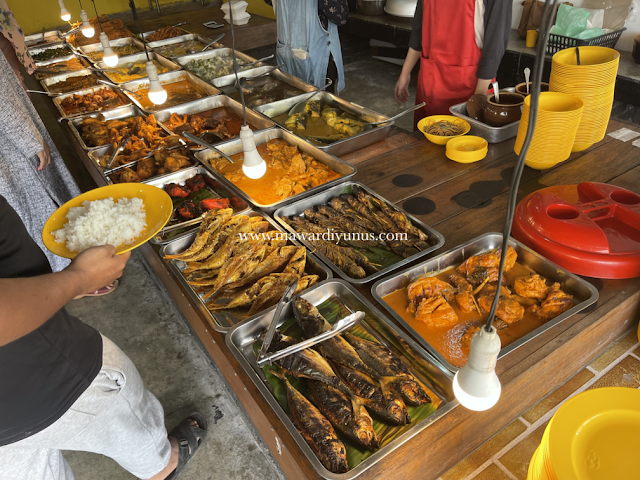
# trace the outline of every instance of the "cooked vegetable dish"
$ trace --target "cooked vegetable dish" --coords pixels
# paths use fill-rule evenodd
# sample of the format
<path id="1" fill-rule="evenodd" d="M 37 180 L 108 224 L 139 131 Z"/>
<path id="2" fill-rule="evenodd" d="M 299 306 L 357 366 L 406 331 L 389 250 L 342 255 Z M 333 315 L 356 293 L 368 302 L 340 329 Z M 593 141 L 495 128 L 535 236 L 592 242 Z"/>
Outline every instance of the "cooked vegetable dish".
<path id="1" fill-rule="evenodd" d="M 233 61 L 231 55 L 221 55 L 203 59 L 191 60 L 183 66 L 185 70 L 189 71 L 203 80 L 209 81 L 233 73 Z M 243 66 L 246 62 L 236 57 L 239 72 L 253 68 L 255 67 L 253 65 L 245 67 Z"/>
<path id="2" fill-rule="evenodd" d="M 51 48 L 47 49 L 37 53 L 31 53 L 31 57 L 36 61 L 45 61 L 60 57 L 66 56 L 71 54 L 73 52 L 67 46 L 63 46 L 65 47 Z"/>
<path id="3" fill-rule="evenodd" d="M 206 45 L 197 40 L 192 40 L 183 42 L 156 47 L 153 50 L 157 53 L 164 56 L 172 58 L 183 56 L 188 54 L 201 52 Z M 209 48 L 218 48 L 215 44 Z"/>

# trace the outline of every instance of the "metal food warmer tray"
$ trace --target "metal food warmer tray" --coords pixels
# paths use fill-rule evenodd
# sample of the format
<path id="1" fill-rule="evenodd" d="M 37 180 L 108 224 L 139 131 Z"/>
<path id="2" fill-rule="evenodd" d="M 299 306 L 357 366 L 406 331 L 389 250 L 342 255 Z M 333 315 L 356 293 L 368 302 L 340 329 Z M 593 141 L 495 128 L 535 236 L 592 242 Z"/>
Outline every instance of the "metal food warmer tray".
<path id="1" fill-rule="evenodd" d="M 242 119 L 243 113 L 242 105 L 236 101 L 223 95 L 203 98 L 154 112 L 156 119 L 167 132 L 174 133 L 165 124 L 174 112 L 179 115 L 190 114 L 195 114 L 216 108 L 225 107 Z M 253 111 L 246 109 L 247 123 L 258 131 L 274 127 L 274 122 Z M 192 143 L 189 147 L 192 150 L 202 150 L 204 147 Z M 233 139 L 226 139 L 211 144 L 215 146 L 220 143 L 228 141 Z"/>
<path id="2" fill-rule="evenodd" d="M 28 49 L 30 53 L 34 50 L 45 47 L 54 46 L 58 47 L 65 42 L 62 32 L 58 30 L 47 31 L 47 32 L 28 35 L 24 37 L 25 45 Z M 45 43 L 45 38 L 47 40 Z"/>
<path id="3" fill-rule="evenodd" d="M 247 203 L 233 192 L 228 190 L 202 165 L 187 168 L 152 180 L 147 183 L 163 190 L 166 184 L 173 183 L 184 185 L 187 180 L 197 175 L 202 175 L 206 177 L 207 187 L 216 195 L 220 198 L 229 198 L 230 202 L 230 208 L 234 209 L 234 214 L 241 214 L 249 211 L 250 209 Z M 155 244 L 165 244 L 179 239 L 192 233 L 199 228 L 202 221 L 202 217 L 188 221 L 180 222 L 170 226 L 166 226 L 149 241 Z M 184 230 L 178 234 L 170 236 L 168 235 L 178 230 Z"/>
<path id="4" fill-rule="evenodd" d="M 420 345 L 429 351 L 438 361 L 452 372 L 456 372 L 458 368 L 452 365 L 385 301 L 383 297 L 403 288 L 420 277 L 436 275 L 450 267 L 459 265 L 469 257 L 502 246 L 502 233 L 487 233 L 473 239 L 458 247 L 413 267 L 397 273 L 393 276 L 379 281 L 371 289 L 374 297 L 402 327 L 406 329 Z M 554 264 L 539 254 L 511 237 L 508 243 L 517 251 L 519 263 L 531 268 L 536 272 L 550 281 L 560 283 L 562 289 L 573 296 L 576 302 L 571 309 L 546 322 L 541 326 L 501 349 L 498 358 L 499 359 L 523 345 L 539 335 L 598 301 L 598 290 L 587 281 Z"/>
<path id="5" fill-rule="evenodd" d="M 320 142 L 312 142 L 304 137 L 308 141 L 321 150 L 336 156 L 341 156 L 383 140 L 388 137 L 394 122 L 385 124 L 329 144 L 320 144 Z M 322 100 L 325 105 L 342 110 L 353 115 L 360 120 L 365 116 L 372 122 L 384 121 L 390 118 L 326 92 L 321 92 L 314 96 L 312 100 Z M 288 113 L 290 109 L 298 103 L 306 100 L 310 95 L 295 97 L 254 108 L 256 111 L 270 118 Z M 276 122 L 283 128 L 289 131 L 285 124 Z"/>
<path id="6" fill-rule="evenodd" d="M 188 71 L 184 66 L 191 61 L 196 60 L 208 59 L 219 56 L 231 56 L 233 52 L 232 48 L 225 47 L 188 55 L 176 58 L 175 61 Z M 252 68 L 247 70 L 238 72 L 238 78 L 255 76 L 268 70 L 268 66 L 258 64 Z M 217 87 L 235 82 L 235 75 L 232 73 L 206 81 Z M 256 59 L 242 52 L 236 50 L 235 54 L 236 58 L 248 63 L 255 62 Z M 258 73 L 257 69 L 262 69 Z"/>
<path id="7" fill-rule="evenodd" d="M 352 480 L 389 455 L 412 438 L 428 428 L 459 404 L 454 395 L 452 386 L 453 374 L 445 369 L 411 338 L 396 326 L 350 285 L 339 279 L 331 279 L 312 287 L 299 295 L 316 306 L 331 297 L 337 297 L 351 312 L 360 311 L 365 313 L 365 318 L 360 324 L 368 333 L 398 356 L 410 369 L 414 375 L 434 393 L 440 402 L 436 411 L 417 423 L 406 427 L 406 431 L 346 473 L 338 474 L 328 471 L 318 459 L 274 396 L 263 371 L 257 365 L 254 350 L 254 344 L 267 329 L 275 312 L 275 307 L 255 318 L 244 321 L 230 330 L 226 337 L 226 344 L 240 364 L 275 412 L 320 477 L 330 480 Z M 279 326 L 287 319 L 293 318 L 292 301 L 284 307 Z"/>
<path id="8" fill-rule="evenodd" d="M 51 92 L 50 87 L 56 83 L 64 81 L 71 77 L 82 76 L 90 76 L 92 75 L 100 79 L 104 78 L 98 73 L 86 69 L 80 70 L 66 73 L 46 78 L 47 79 L 40 80 L 40 82 L 43 87 L 47 92 Z M 63 92 L 62 95 L 70 93 L 74 93 L 85 89 L 76 90 L 67 92 Z"/>
<path id="9" fill-rule="evenodd" d="M 101 69 L 117 68 L 123 65 L 136 63 L 139 62 L 146 62 L 147 58 L 145 52 L 126 56 L 118 58 L 118 64 L 114 67 L 110 67 L 102 61 L 97 63 L 97 67 Z M 171 70 L 163 73 L 171 73 L 171 71 L 181 70 L 181 66 L 170 60 L 156 53 L 150 52 L 148 54 L 150 60 L 154 60 L 163 66 Z M 122 81 L 117 81 L 112 77 L 112 72 L 104 71 L 103 73 L 111 82 L 120 85 L 133 81 L 132 80 Z M 144 76 L 134 80 L 148 78 L 148 76 Z"/>
<path id="10" fill-rule="evenodd" d="M 273 139 L 282 139 L 290 145 L 295 145 L 301 151 L 309 155 L 332 170 L 340 175 L 340 177 L 269 205 L 264 205 L 259 203 L 227 179 L 210 164 L 209 159 L 220 157 L 217 153 L 209 149 L 201 150 L 195 154 L 196 158 L 208 168 L 230 189 L 234 190 L 252 206 L 269 214 L 273 214 L 279 208 L 315 194 L 350 179 L 358 171 L 355 167 L 317 148 L 296 135 L 276 127 L 271 129 L 260 131 L 255 134 L 255 142 L 256 146 L 262 145 Z M 219 145 L 217 149 L 229 156 L 243 152 L 241 139 L 235 139 Z"/>
<path id="11" fill-rule="evenodd" d="M 178 260 L 166 260 L 164 256 L 175 254 L 183 251 L 191 245 L 197 233 L 196 231 L 168 243 L 161 248 L 159 253 L 165 263 L 188 293 L 195 307 L 200 310 L 215 331 L 226 333 L 236 324 L 248 322 L 263 315 L 264 311 L 242 320 L 238 319 L 223 311 L 213 313 L 206 306 L 203 300 L 188 283 L 182 274 L 185 264 Z M 319 276 L 319 282 L 328 279 L 332 278 L 332 271 L 311 253 L 307 251 L 305 271 Z M 269 230 L 285 231 L 272 219 L 263 213 L 253 210 L 246 212 L 240 213 L 251 217 L 260 216 L 272 226 Z M 288 241 L 287 245 L 303 246 L 295 241 Z"/>
<path id="12" fill-rule="evenodd" d="M 466 108 L 466 102 L 454 105 L 449 108 L 450 113 L 455 116 L 463 119 L 470 124 L 470 128 L 469 135 L 473 135 L 482 137 L 489 143 L 498 143 L 517 136 L 520 120 L 501 127 L 493 127 L 485 123 L 470 117 Z M 499 90 L 506 92 L 515 92 L 515 86 Z"/>
<path id="13" fill-rule="evenodd" d="M 102 114 L 105 120 L 121 120 L 132 117 L 139 116 L 145 116 L 139 108 L 130 104 L 127 106 L 121 106 L 111 110 L 94 112 L 87 114 L 83 114 L 65 118 L 70 118 L 69 123 L 69 127 L 75 139 L 82 148 L 89 151 L 97 149 L 105 146 L 109 146 L 110 144 L 91 147 L 86 145 L 78 130 L 78 124 L 87 118 L 96 118 Z M 100 88 L 96 88 L 85 91 L 78 92 L 79 95 L 99 89 Z M 65 98 L 63 97 L 54 98 L 54 103 L 60 98 Z"/>
<path id="14" fill-rule="evenodd" d="M 148 44 L 149 43 L 154 43 L 152 42 L 148 42 L 146 39 L 153 34 L 162 29 L 155 29 L 157 30 L 146 31 L 148 32 L 143 32 L 137 36 L 145 40 L 143 41 Z M 184 32 L 182 36 L 192 33 L 180 27 L 173 27 Z M 178 38 L 176 37 L 169 37 L 172 38 Z"/>
<path id="15" fill-rule="evenodd" d="M 144 49 L 144 45 L 139 39 L 132 37 L 127 37 L 108 41 L 111 47 L 123 47 L 127 45 L 132 45 L 136 46 L 140 48 L 143 53 Z M 77 50 L 82 54 L 86 56 L 90 53 L 104 50 L 100 43 L 95 43 L 97 44 L 92 44 L 78 47 Z M 93 60 L 89 58 L 86 58 L 95 65 L 96 65 L 103 60 Z M 126 58 L 131 55 L 127 55 L 125 56 L 119 56 L 119 61 Z M 136 56 L 137 54 L 131 54 Z"/>
<path id="16" fill-rule="evenodd" d="M 155 49 L 166 46 L 186 42 L 193 41 L 197 41 L 201 43 L 206 46 L 207 44 L 211 43 L 211 39 L 204 37 L 198 34 L 191 33 L 184 35 L 153 42 L 148 42 L 147 45 L 150 49 Z M 215 43 L 208 48 L 210 49 L 224 48 L 223 44 Z M 174 56 L 166 55 L 160 52 L 156 52 L 159 54 L 164 56 L 168 58 L 174 59 L 185 55 Z"/>
<path id="17" fill-rule="evenodd" d="M 445 241 L 443 235 L 425 224 L 418 219 L 397 207 L 361 183 L 349 181 L 326 189 L 315 195 L 302 199 L 279 209 L 274 213 L 274 217 L 290 234 L 296 231 L 284 221 L 283 217 L 303 216 L 304 211 L 319 205 L 327 205 L 330 200 L 343 194 L 352 192 L 352 187 L 357 186 L 372 196 L 387 204 L 393 209 L 404 213 L 417 228 L 428 235 L 429 248 L 403 259 L 392 265 L 378 271 L 361 279 L 357 279 L 350 277 L 319 251 L 313 252 L 324 262 L 328 265 L 341 277 L 348 282 L 356 284 L 362 284 L 370 282 L 392 271 L 402 267 L 441 248 Z M 300 241 L 310 249 L 315 250 L 314 246 L 302 238 Z"/>
<path id="18" fill-rule="evenodd" d="M 194 75 L 186 71 L 180 70 L 157 75 L 162 86 L 185 80 L 191 84 L 204 90 L 210 96 L 219 95 L 220 91 L 208 83 L 203 81 Z M 135 92 L 141 89 L 148 88 L 150 83 L 148 77 L 145 77 L 122 84 L 122 87 Z M 128 92 L 124 93 L 131 99 L 133 103 L 144 111 L 151 113 L 163 109 L 162 105 L 153 106 L 153 110 L 147 109 L 140 104 L 138 97 Z"/>
<path id="19" fill-rule="evenodd" d="M 71 49 L 68 55 L 52 58 L 47 60 L 39 61 L 35 61 L 36 68 L 67 61 L 77 57 L 77 56 Z M 45 51 L 52 48 L 61 48 L 65 46 L 63 45 L 60 46 L 34 49 L 29 52 L 31 55 Z M 82 62 L 85 64 L 87 62 Z"/>
<path id="20" fill-rule="evenodd" d="M 122 108 L 126 108 L 131 105 L 130 99 L 124 94 L 125 103 L 117 106 L 113 109 L 101 110 L 89 113 L 83 112 L 72 114 L 67 114 L 61 104 L 66 98 L 76 95 L 80 96 L 96 92 L 103 89 L 112 90 L 112 88 L 106 85 L 100 85 L 98 86 L 63 94 L 52 98 L 53 103 L 61 114 L 61 119 L 67 119 L 81 117 L 86 117 L 90 116 L 95 118 L 98 114 L 102 113 L 108 119 L 112 119 L 116 117 L 109 116 L 109 112 L 117 111 Z M 82 140 L 73 126 L 72 130 L 77 136 L 83 149 L 87 149 L 87 150 L 98 147 L 87 147 Z"/>

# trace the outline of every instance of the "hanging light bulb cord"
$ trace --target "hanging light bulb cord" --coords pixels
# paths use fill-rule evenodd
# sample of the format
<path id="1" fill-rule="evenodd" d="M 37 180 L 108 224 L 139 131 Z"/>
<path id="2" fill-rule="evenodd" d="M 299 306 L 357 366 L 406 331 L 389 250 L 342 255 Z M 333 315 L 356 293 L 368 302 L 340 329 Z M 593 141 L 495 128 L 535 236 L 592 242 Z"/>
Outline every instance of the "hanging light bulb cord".
<path id="1" fill-rule="evenodd" d="M 234 33 L 233 10 L 231 0 L 228 0 L 230 21 L 232 42 L 232 60 L 233 68 L 237 86 L 240 92 L 241 101 L 243 114 L 243 126 L 247 126 L 246 113 L 246 109 L 244 97 L 243 90 L 239 83 L 238 71 L 237 67 L 235 51 L 235 38 Z"/>
<path id="2" fill-rule="evenodd" d="M 99 16 L 98 11 L 97 13 L 97 8 L 95 4 L 95 0 L 91 0 L 93 4 L 95 13 L 96 15 L 96 19 L 97 19 L 100 31 L 100 32 L 104 32 Z"/>
<path id="3" fill-rule="evenodd" d="M 145 40 L 143 31 L 140 25 L 139 18 L 136 7 L 134 1 L 135 0 L 129 0 L 129 5 L 133 15 L 134 19 L 135 20 L 143 42 L 145 54 L 146 54 L 147 61 L 150 61 L 149 55 L 146 42 Z"/>
<path id="4" fill-rule="evenodd" d="M 537 45 L 536 59 L 533 73 L 528 128 L 512 178 L 508 201 L 507 211 L 503 234 L 502 248 L 498 274 L 497 289 L 485 325 L 486 331 L 490 332 L 499 301 L 505 262 L 517 199 L 518 188 L 525 164 L 526 155 L 530 146 L 536 125 L 540 91 L 540 86 L 545 58 L 545 51 L 549 36 L 552 19 L 551 12 L 555 11 L 558 0 L 545 0 L 543 15 L 543 23 Z"/>

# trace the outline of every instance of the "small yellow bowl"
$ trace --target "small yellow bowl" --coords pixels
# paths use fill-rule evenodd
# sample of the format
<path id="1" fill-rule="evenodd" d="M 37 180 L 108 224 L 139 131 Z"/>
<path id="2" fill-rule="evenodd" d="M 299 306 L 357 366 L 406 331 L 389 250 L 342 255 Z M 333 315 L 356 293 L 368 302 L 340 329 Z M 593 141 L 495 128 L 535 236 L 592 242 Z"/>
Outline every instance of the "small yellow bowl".
<path id="1" fill-rule="evenodd" d="M 425 136 L 428 140 L 435 144 L 441 145 L 445 145 L 452 139 L 467 134 L 471 128 L 469 123 L 462 119 L 454 116 L 446 115 L 436 115 L 432 116 L 426 117 L 419 121 L 417 127 Z M 427 128 L 440 121 L 446 121 L 463 127 L 464 129 L 461 134 L 453 136 L 441 136 L 429 134 L 425 131 Z"/>
<path id="2" fill-rule="evenodd" d="M 450 159 L 460 163 L 472 163 L 481 160 L 486 157 L 488 150 L 488 142 L 483 138 L 475 136 L 460 136 L 453 139 L 447 143 L 445 155 Z"/>
<path id="3" fill-rule="evenodd" d="M 173 204 L 171 198 L 165 191 L 154 186 L 141 183 L 122 183 L 102 187 L 89 191 L 70 200 L 55 211 L 47 221 L 43 229 L 42 236 L 44 244 L 50 251 L 59 256 L 72 259 L 80 253 L 68 250 L 65 243 L 56 243 L 54 237 L 51 232 L 61 229 L 68 221 L 66 216 L 70 208 L 81 206 L 84 201 L 91 201 L 112 198 L 116 201 L 121 198 L 132 198 L 137 197 L 142 199 L 146 213 L 146 226 L 138 238 L 131 244 L 125 244 L 117 247 L 116 254 L 120 254 L 136 248 L 151 239 L 164 227 L 171 217 L 173 210 Z"/>

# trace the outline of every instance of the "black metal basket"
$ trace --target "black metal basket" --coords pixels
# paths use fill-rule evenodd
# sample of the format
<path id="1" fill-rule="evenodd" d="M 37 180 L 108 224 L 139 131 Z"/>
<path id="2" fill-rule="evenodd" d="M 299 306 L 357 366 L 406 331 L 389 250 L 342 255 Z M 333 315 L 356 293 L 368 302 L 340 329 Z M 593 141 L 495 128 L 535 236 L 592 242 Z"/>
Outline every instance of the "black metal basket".
<path id="1" fill-rule="evenodd" d="M 626 28 L 618 30 L 588 39 L 578 39 L 560 35 L 550 34 L 546 50 L 546 54 L 554 54 L 561 50 L 572 47 L 593 46 L 597 46 L 613 48 Z"/>

